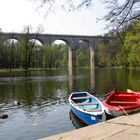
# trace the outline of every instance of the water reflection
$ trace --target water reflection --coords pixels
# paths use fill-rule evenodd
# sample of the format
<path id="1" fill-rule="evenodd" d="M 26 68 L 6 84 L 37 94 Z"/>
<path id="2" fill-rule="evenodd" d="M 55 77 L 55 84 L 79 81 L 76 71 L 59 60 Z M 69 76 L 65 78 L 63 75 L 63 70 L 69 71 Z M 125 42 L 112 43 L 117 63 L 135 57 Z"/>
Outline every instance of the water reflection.
<path id="1" fill-rule="evenodd" d="M 90 78 L 91 86 L 90 90 L 93 91 L 95 90 L 95 69 L 91 68 L 90 71 Z"/>
<path id="2" fill-rule="evenodd" d="M 88 88 L 92 93 L 94 91 L 95 85 L 95 69 L 90 69 L 90 73 L 87 74 L 87 76 L 85 72 L 85 75 L 80 75 L 79 77 L 79 70 L 74 69 L 70 69 L 68 70 L 69 82 L 69 90 L 70 92 L 80 90 L 78 91 L 83 90 L 88 90 L 84 88 L 84 86 L 78 89 L 79 88 L 76 88 L 80 86 L 76 84 L 79 84 L 78 80 L 80 76 L 80 82 L 83 77 L 84 80 L 86 76 L 87 77 L 88 74 L 88 76 L 89 78 L 90 76 L 89 81 L 84 81 L 86 82 L 84 83 L 88 82 L 87 83 L 89 87 Z"/>
<path id="3" fill-rule="evenodd" d="M 81 128 L 87 126 L 84 122 L 77 117 L 72 111 L 71 109 L 69 113 L 70 119 L 73 125 L 76 129 Z"/>
<path id="4" fill-rule="evenodd" d="M 68 101 L 69 94 L 73 91 L 77 91 L 84 90 L 90 92 L 97 91 L 94 95 L 102 99 L 106 93 L 114 89 L 123 90 L 130 89 L 140 91 L 140 70 L 114 69 L 97 69 L 93 70 L 87 69 L 77 69 L 73 71 L 62 70 L 33 72 L 26 73 L 22 72 L 0 73 L 0 113 L 5 113 L 9 115 L 9 118 L 5 120 L 0 120 L 0 139 L 6 139 L 8 140 L 7 136 L 11 135 L 10 140 L 21 139 L 36 139 L 75 129 L 78 125 L 75 118 L 70 112 L 72 122 L 75 122 L 75 128 L 69 119 L 69 111 L 70 107 Z M 13 104 L 15 100 L 22 100 L 23 104 L 19 106 L 14 106 Z"/>
<path id="5" fill-rule="evenodd" d="M 71 69 L 68 71 L 69 77 L 69 90 L 70 92 L 75 91 L 85 90 L 91 92 L 95 92 L 102 95 L 107 93 L 114 89 L 116 89 L 124 91 L 129 88 L 134 90 L 139 91 L 140 89 L 139 84 L 140 86 L 140 79 L 139 74 L 140 76 L 140 70 L 132 69 L 114 69 L 108 68 L 110 69 L 93 69 L 87 70 Z"/>
<path id="6" fill-rule="evenodd" d="M 69 68 L 71 69 L 68 70 L 69 84 L 69 91 L 72 92 L 76 90 L 77 82 L 78 81 L 74 78 L 77 76 L 76 71 L 76 69 Z"/>

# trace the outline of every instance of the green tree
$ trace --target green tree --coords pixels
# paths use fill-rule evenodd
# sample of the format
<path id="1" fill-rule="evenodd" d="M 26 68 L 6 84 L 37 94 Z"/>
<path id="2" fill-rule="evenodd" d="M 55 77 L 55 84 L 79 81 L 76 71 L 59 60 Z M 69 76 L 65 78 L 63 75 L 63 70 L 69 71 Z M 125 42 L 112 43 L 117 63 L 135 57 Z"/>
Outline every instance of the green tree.
<path id="1" fill-rule="evenodd" d="M 98 51 L 97 57 L 98 61 L 98 66 L 103 67 L 105 67 L 107 64 L 107 55 L 108 57 L 107 52 L 105 46 L 102 42 L 99 46 Z"/>
<path id="2" fill-rule="evenodd" d="M 65 68 L 69 67 L 68 66 L 67 63 L 68 65 L 68 46 L 64 44 L 65 45 L 61 45 L 60 52 L 61 58 L 60 67 Z"/>
<path id="3" fill-rule="evenodd" d="M 140 21 L 139 21 L 135 23 L 134 26 L 133 31 L 127 33 L 126 36 L 124 46 L 127 52 L 127 56 L 128 62 L 130 66 L 140 66 L 140 54 L 139 56 L 140 52 L 140 32 L 139 34 L 140 28 Z"/>
<path id="4" fill-rule="evenodd" d="M 89 64 L 90 57 L 89 59 L 90 55 L 89 48 L 89 44 L 86 42 L 82 41 L 80 42 L 79 43 L 79 47 L 76 51 L 76 66 L 79 67 L 89 67 L 90 63 Z"/>
<path id="5" fill-rule="evenodd" d="M 39 34 L 39 32 L 36 34 L 35 39 L 34 38 L 31 42 L 30 39 L 30 28 L 28 25 L 25 29 L 25 33 L 23 37 L 22 37 L 20 41 L 20 45 L 22 53 L 22 58 L 23 66 L 27 71 L 30 66 L 32 61 L 32 58 L 34 54 L 36 51 L 35 51 L 37 46 L 36 43 L 37 38 Z"/>
<path id="6" fill-rule="evenodd" d="M 4 41 L 5 39 L 1 31 L 0 34 L 0 67 L 4 68 L 3 67 L 5 66 L 5 62 L 4 57 L 7 55 L 5 54 Z"/>

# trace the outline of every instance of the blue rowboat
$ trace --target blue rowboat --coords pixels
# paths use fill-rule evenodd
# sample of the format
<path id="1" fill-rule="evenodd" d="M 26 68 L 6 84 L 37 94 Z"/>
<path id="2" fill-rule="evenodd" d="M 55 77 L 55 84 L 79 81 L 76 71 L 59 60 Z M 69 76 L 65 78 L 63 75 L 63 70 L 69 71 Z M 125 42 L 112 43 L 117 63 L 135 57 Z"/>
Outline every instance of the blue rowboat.
<path id="1" fill-rule="evenodd" d="M 69 98 L 69 102 L 71 106 L 71 109 L 75 115 L 88 125 L 96 124 L 97 123 L 101 121 L 105 121 L 106 120 L 104 107 L 101 101 L 89 93 L 87 92 L 75 92 L 71 93 L 71 94 Z"/>

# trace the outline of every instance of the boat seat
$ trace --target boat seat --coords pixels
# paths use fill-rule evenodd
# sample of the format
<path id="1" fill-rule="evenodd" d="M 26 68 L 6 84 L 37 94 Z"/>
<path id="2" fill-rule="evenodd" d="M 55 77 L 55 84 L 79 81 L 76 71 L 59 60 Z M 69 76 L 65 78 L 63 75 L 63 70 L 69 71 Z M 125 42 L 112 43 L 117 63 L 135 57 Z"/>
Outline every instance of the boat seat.
<path id="1" fill-rule="evenodd" d="M 103 111 L 101 109 L 97 108 L 93 108 L 89 110 L 85 110 L 87 111 L 90 112 L 94 112 Z"/>
<path id="2" fill-rule="evenodd" d="M 136 104 L 138 102 L 136 101 L 110 101 L 110 103 L 121 104 Z"/>
<path id="3" fill-rule="evenodd" d="M 71 98 L 74 100 L 83 99 L 94 98 L 90 96 L 84 96 L 82 97 L 75 97 Z"/>
<path id="4" fill-rule="evenodd" d="M 92 105 L 98 105 L 100 103 L 96 102 L 89 102 L 85 103 L 78 103 L 75 105 L 79 106 Z"/>

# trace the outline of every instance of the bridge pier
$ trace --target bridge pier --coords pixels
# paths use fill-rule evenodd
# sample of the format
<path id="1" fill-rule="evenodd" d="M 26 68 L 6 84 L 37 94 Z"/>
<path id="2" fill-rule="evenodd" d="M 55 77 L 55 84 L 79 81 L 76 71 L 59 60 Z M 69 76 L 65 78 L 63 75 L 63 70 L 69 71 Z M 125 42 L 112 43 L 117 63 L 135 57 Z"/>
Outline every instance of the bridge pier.
<path id="1" fill-rule="evenodd" d="M 77 84 L 77 80 L 73 78 L 75 77 L 73 76 L 76 76 L 76 69 L 71 69 L 73 68 L 69 69 L 68 69 L 69 83 L 69 91 L 72 92 L 76 90 Z"/>
<path id="2" fill-rule="evenodd" d="M 77 67 L 76 66 L 76 50 L 69 47 L 68 50 L 68 67 L 69 69 Z"/>
<path id="3" fill-rule="evenodd" d="M 52 34 L 42 34 L 30 33 L 29 36 L 29 40 L 32 39 L 34 39 L 39 41 L 43 44 L 41 45 L 47 44 L 51 45 L 55 40 L 62 40 L 66 42 L 69 46 L 68 51 L 68 68 L 75 68 L 76 66 L 76 50 L 79 46 L 79 41 L 84 41 L 90 44 L 90 66 L 91 68 L 95 68 L 97 61 L 96 52 L 100 41 L 102 40 L 106 40 L 107 41 L 111 39 L 109 37 L 95 36 L 91 36 L 75 35 L 62 35 L 56 34 L 58 35 Z M 5 39 L 14 39 L 19 40 L 24 37 L 25 37 L 26 34 L 22 33 L 2 33 L 3 37 L 5 37 Z"/>
<path id="4" fill-rule="evenodd" d="M 90 68 L 93 69 L 94 69 L 97 63 L 97 49 L 101 40 L 99 39 L 94 39 L 94 40 L 90 42 Z M 77 42 L 75 41 L 74 40 L 71 44 L 71 45 L 68 49 L 68 67 L 69 69 L 74 68 L 76 68 L 76 49 L 78 46 Z"/>
<path id="5" fill-rule="evenodd" d="M 94 39 L 92 43 L 90 43 L 90 68 L 93 69 L 94 69 L 96 65 L 98 60 L 97 59 L 97 49 L 101 40 L 99 39 Z"/>
<path id="6" fill-rule="evenodd" d="M 95 68 L 95 57 L 94 48 L 90 47 L 90 68 L 93 69 Z"/>
<path id="7" fill-rule="evenodd" d="M 95 70 L 96 69 L 92 68 L 90 70 L 90 85 L 91 83 L 90 90 L 93 92 L 95 89 Z"/>

